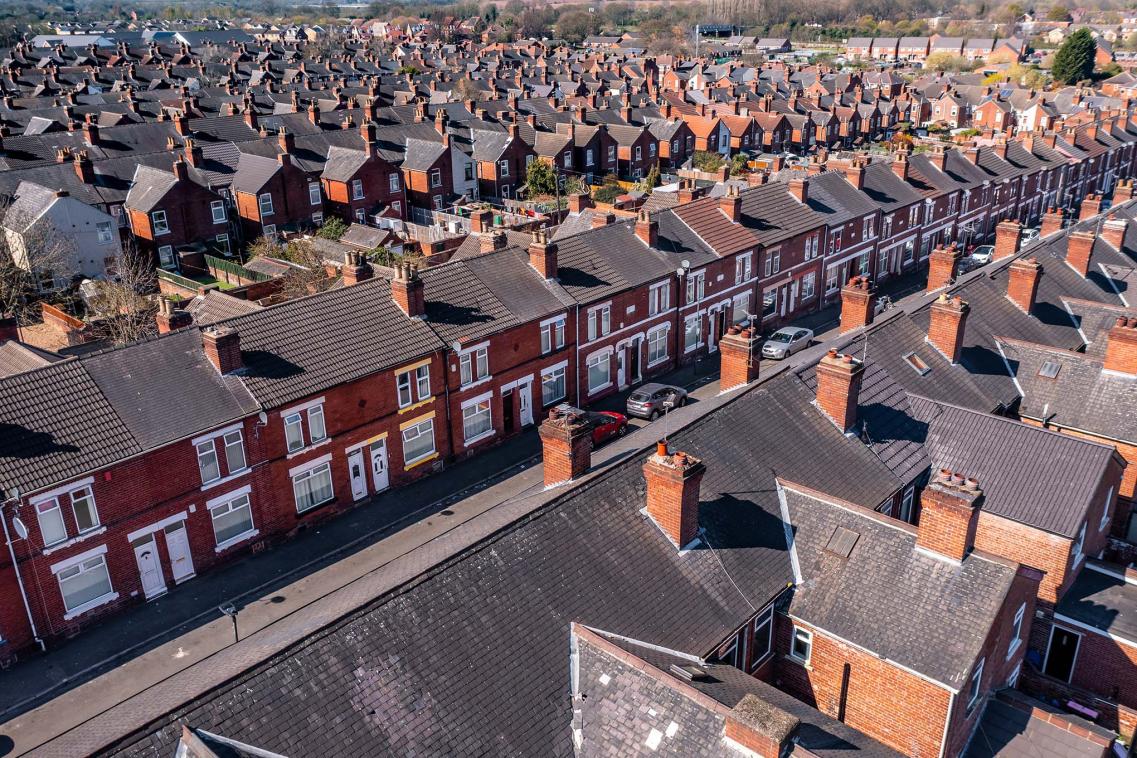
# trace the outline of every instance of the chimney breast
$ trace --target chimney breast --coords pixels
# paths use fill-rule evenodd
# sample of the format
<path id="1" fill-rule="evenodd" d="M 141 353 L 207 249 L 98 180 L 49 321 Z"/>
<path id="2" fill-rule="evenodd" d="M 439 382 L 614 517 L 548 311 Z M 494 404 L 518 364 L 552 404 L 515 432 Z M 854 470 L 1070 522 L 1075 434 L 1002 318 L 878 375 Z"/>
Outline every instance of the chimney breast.
<path id="1" fill-rule="evenodd" d="M 731 326 L 718 344 L 721 352 L 720 391 L 727 391 L 748 384 L 759 377 L 759 358 L 760 340 L 757 334 L 751 330 Z"/>
<path id="2" fill-rule="evenodd" d="M 555 244 L 549 242 L 547 234 L 544 230 L 536 230 L 533 234 L 533 238 L 528 249 L 530 264 L 545 280 L 554 280 L 557 276 L 557 248 Z"/>
<path id="3" fill-rule="evenodd" d="M 647 485 L 646 490 L 647 512 L 672 542 L 681 549 L 691 544 L 697 537 L 700 485 L 706 469 L 700 460 L 681 452 L 670 454 L 665 443 L 660 443 L 655 454 L 649 458 L 643 469 Z"/>
<path id="4" fill-rule="evenodd" d="M 921 508 L 916 543 L 918 547 L 958 562 L 962 561 L 973 549 L 983 495 L 976 481 L 944 469 L 935 476 L 921 494 Z"/>
<path id="5" fill-rule="evenodd" d="M 875 294 L 869 276 L 855 276 L 841 289 L 840 333 L 845 333 L 871 324 L 874 318 L 875 300 Z"/>
<path id="6" fill-rule="evenodd" d="M 374 276 L 374 270 L 370 263 L 362 253 L 356 252 L 347 252 L 344 256 L 344 262 L 341 271 L 344 286 L 351 286 L 370 279 Z"/>
<path id="7" fill-rule="evenodd" d="M 1007 295 L 1016 306 L 1025 313 L 1029 314 L 1034 306 L 1039 283 L 1043 270 L 1041 265 L 1035 257 L 1013 261 L 1008 270 L 1009 274 Z"/>
<path id="8" fill-rule="evenodd" d="M 192 316 L 185 310 L 175 308 L 173 302 L 165 297 L 159 301 L 159 310 L 156 316 L 157 327 L 160 334 L 164 334 L 179 329 L 187 327 L 193 323 Z"/>
<path id="9" fill-rule="evenodd" d="M 424 284 L 416 268 L 409 263 L 399 263 L 396 269 L 396 276 L 391 282 L 392 298 L 401 310 L 411 318 L 423 318 L 425 314 L 425 305 Z"/>
<path id="10" fill-rule="evenodd" d="M 849 432 L 856 424 L 859 395 L 864 369 L 863 363 L 848 355 L 839 355 L 835 349 L 831 349 L 821 360 L 816 367 L 816 401 L 818 406 L 837 426 L 843 432 Z"/>
<path id="11" fill-rule="evenodd" d="M 1063 209 L 1052 207 L 1043 214 L 1040 231 L 1040 237 L 1047 237 L 1063 228 L 1065 214 Z"/>
<path id="12" fill-rule="evenodd" d="M 566 413 L 554 409 L 550 410 L 549 417 L 539 426 L 539 433 L 542 443 L 545 488 L 550 488 L 576 479 L 585 474 L 590 466 L 590 459 L 592 447 L 591 428 L 582 414 Z"/>
<path id="13" fill-rule="evenodd" d="M 1100 236 L 1113 247 L 1119 251 L 1122 250 L 1125 235 L 1128 224 L 1127 220 L 1122 218 L 1111 218 L 1104 222 L 1101 229 Z"/>
<path id="14" fill-rule="evenodd" d="M 216 369 L 222 374 L 230 374 L 240 370 L 243 366 L 243 360 L 240 346 L 239 333 L 234 329 L 227 327 L 213 327 L 202 332 L 203 349 L 206 356 Z"/>
<path id="15" fill-rule="evenodd" d="M 1083 278 L 1087 277 L 1089 271 L 1093 246 L 1096 238 L 1094 232 L 1083 230 L 1070 232 L 1067 238 L 1067 254 L 1066 261 Z"/>
<path id="16" fill-rule="evenodd" d="M 1080 209 L 1079 220 L 1084 220 L 1097 215 L 1101 212 L 1101 208 L 1102 200 L 1100 195 L 1094 194 L 1087 194 L 1083 200 Z"/>
<path id="17" fill-rule="evenodd" d="M 1004 220 L 997 224 L 993 256 L 994 260 L 1000 260 L 1013 256 L 1018 252 L 1021 242 L 1022 226 L 1019 222 L 1012 220 Z"/>
<path id="18" fill-rule="evenodd" d="M 658 222 L 652 219 L 646 210 L 641 210 L 638 215 L 635 227 L 635 235 L 646 245 L 653 248 L 657 247 L 658 237 Z"/>
<path id="19" fill-rule="evenodd" d="M 931 292 L 940 289 L 949 285 L 955 277 L 960 254 L 957 248 L 951 246 L 946 248 L 939 246 L 932 251 L 929 257 L 928 281 L 926 291 Z"/>
<path id="20" fill-rule="evenodd" d="M 1137 375 L 1137 318 L 1118 318 L 1108 334 L 1104 365 L 1105 370 L 1131 375 Z"/>
<path id="21" fill-rule="evenodd" d="M 754 754 L 766 758 L 778 758 L 786 754 L 792 746 L 801 721 L 796 716 L 749 692 L 734 706 L 724 719 L 724 737 L 742 746 Z"/>
<path id="22" fill-rule="evenodd" d="M 930 306 L 930 316 L 928 341 L 954 364 L 958 362 L 963 340 L 967 315 L 970 307 L 960 297 L 950 298 L 944 293 Z"/>
<path id="23" fill-rule="evenodd" d="M 720 197 L 719 202 L 721 210 L 732 222 L 736 223 L 740 221 L 741 215 L 741 198 L 736 187 L 729 185 L 726 194 Z"/>

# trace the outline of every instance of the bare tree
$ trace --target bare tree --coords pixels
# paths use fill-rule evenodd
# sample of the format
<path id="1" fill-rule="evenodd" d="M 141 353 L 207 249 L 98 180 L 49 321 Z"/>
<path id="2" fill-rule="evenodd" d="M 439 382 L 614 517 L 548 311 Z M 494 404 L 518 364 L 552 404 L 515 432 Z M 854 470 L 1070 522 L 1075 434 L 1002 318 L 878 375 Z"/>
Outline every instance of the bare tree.
<path id="1" fill-rule="evenodd" d="M 261 256 L 279 259 L 291 264 L 289 271 L 280 278 L 280 297 L 289 300 L 317 293 L 329 289 L 335 281 L 327 273 L 327 265 L 323 257 L 312 243 L 306 240 L 294 240 L 285 244 L 262 237 L 250 244 L 250 252 Z"/>
<path id="2" fill-rule="evenodd" d="M 22 324 L 27 324 L 38 311 L 35 306 L 45 295 L 63 283 L 69 283 L 74 275 L 75 247 L 73 241 L 65 235 L 47 218 L 36 219 L 32 209 L 8 202 L 0 203 L 0 216 L 3 220 L 3 228 L 0 237 L 0 315 L 11 314 Z"/>
<path id="3" fill-rule="evenodd" d="M 113 276 L 104 281 L 93 282 L 94 293 L 87 299 L 89 311 L 89 321 L 93 335 L 120 345 L 144 339 L 157 333 L 156 314 L 158 307 L 156 295 L 157 289 L 157 277 L 150 258 L 132 247 L 124 249 Z"/>

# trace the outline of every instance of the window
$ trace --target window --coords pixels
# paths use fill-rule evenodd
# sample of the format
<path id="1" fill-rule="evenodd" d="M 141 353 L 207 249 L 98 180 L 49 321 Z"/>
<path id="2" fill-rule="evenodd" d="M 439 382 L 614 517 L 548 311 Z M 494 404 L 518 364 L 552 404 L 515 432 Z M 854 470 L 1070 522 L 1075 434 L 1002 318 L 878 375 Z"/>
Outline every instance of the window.
<path id="1" fill-rule="evenodd" d="M 669 302 L 670 284 L 665 282 L 651 286 L 649 290 L 649 316 L 655 316 L 669 308 Z"/>
<path id="2" fill-rule="evenodd" d="M 882 237 L 889 238 L 892 234 L 892 225 L 893 219 L 892 215 L 884 216 L 882 232 Z"/>
<path id="3" fill-rule="evenodd" d="M 676 139 L 671 141 L 671 152 L 672 156 L 678 156 L 679 152 L 679 141 L 680 140 Z"/>
<path id="4" fill-rule="evenodd" d="M 686 301 L 688 304 L 697 302 L 703 298 L 705 290 L 705 272 L 701 271 L 688 275 L 686 284 L 687 288 L 686 295 Z"/>
<path id="5" fill-rule="evenodd" d="M 654 143 L 649 143 L 648 147 L 649 157 L 653 158 L 656 156 L 657 148 L 656 144 Z"/>
<path id="6" fill-rule="evenodd" d="M 168 225 L 167 215 L 164 210 L 156 210 L 151 213 L 151 218 L 154 235 L 161 235 L 169 233 L 170 229 Z"/>
<path id="7" fill-rule="evenodd" d="M 875 235 L 874 222 L 873 217 L 867 217 L 863 219 L 862 234 L 862 238 L 866 240 L 871 238 Z"/>
<path id="8" fill-rule="evenodd" d="M 660 329 L 648 333 L 647 338 L 647 342 L 648 352 L 647 357 L 649 366 L 653 366 L 668 359 L 668 346 L 667 342 L 668 330 L 664 329 Z"/>
<path id="9" fill-rule="evenodd" d="M 210 206 L 214 225 L 215 224 L 221 224 L 226 222 L 226 215 L 224 201 L 217 200 L 211 202 Z"/>
<path id="10" fill-rule="evenodd" d="M 592 148 L 588 148 L 585 155 L 586 159 L 586 166 L 590 167 L 594 165 L 594 152 Z"/>
<path id="11" fill-rule="evenodd" d="M 1026 604 L 1022 603 L 1016 612 L 1012 624 L 1012 638 L 1009 644 L 1006 658 L 1009 660 L 1022 644 L 1022 628 L 1026 608 Z"/>
<path id="12" fill-rule="evenodd" d="M 568 169 L 572 167 L 572 154 L 571 150 L 566 150 L 563 154 L 563 164 L 564 168 Z"/>
<path id="13" fill-rule="evenodd" d="M 697 315 L 686 318 L 684 324 L 684 352 L 690 352 L 696 349 L 699 345 L 701 337 L 701 329 L 702 319 L 701 315 Z"/>
<path id="14" fill-rule="evenodd" d="M 804 300 L 813 299 L 815 292 L 816 272 L 809 272 L 803 277 L 801 287 L 801 299 Z"/>
<path id="15" fill-rule="evenodd" d="M 293 479 L 293 488 L 298 512 L 303 512 L 334 499 L 330 463 L 326 462 L 313 468 L 295 475 Z"/>
<path id="16" fill-rule="evenodd" d="M 777 305 L 777 289 L 763 290 L 762 297 L 762 303 L 763 307 L 762 314 L 764 319 L 772 316 L 776 313 Z"/>
<path id="17" fill-rule="evenodd" d="M 588 313 L 587 329 L 588 339 L 593 340 L 600 336 L 606 336 L 610 331 L 610 306 L 606 305 L 601 307 L 592 309 Z"/>
<path id="18" fill-rule="evenodd" d="M 258 196 L 258 205 L 261 218 L 273 215 L 274 210 L 272 197 L 270 193 L 263 193 Z"/>
<path id="19" fill-rule="evenodd" d="M 731 323 L 735 325 L 741 324 L 749 318 L 750 303 L 751 293 L 748 292 L 734 297 L 732 304 L 732 310 Z"/>
<path id="20" fill-rule="evenodd" d="M 242 471 L 246 466 L 246 460 L 243 445 L 243 436 L 241 430 L 235 430 L 224 435 L 223 439 L 227 470 L 230 475 L 236 472 Z"/>
<path id="21" fill-rule="evenodd" d="M 976 665 L 971 675 L 968 693 L 968 698 L 967 707 L 969 711 L 975 706 L 981 693 L 982 685 L 982 678 L 985 659 L 980 659 Z"/>
<path id="22" fill-rule="evenodd" d="M 77 614 L 98 604 L 113 593 L 104 555 L 100 554 L 62 569 L 57 574 L 65 608 L 69 614 Z"/>
<path id="23" fill-rule="evenodd" d="M 919 205 L 912 205 L 909 210 L 908 226 L 911 227 L 915 226 L 919 220 Z"/>
<path id="24" fill-rule="evenodd" d="M 806 239 L 805 250 L 805 259 L 808 260 L 817 257 L 819 250 L 819 233 L 815 233 Z"/>
<path id="25" fill-rule="evenodd" d="M 249 497 L 247 493 L 243 493 L 225 502 L 210 506 L 210 510 L 217 548 L 223 547 L 237 542 L 252 535 L 254 528 Z"/>
<path id="26" fill-rule="evenodd" d="M 468 182 L 474 180 L 474 163 L 466 163 L 464 166 L 464 180 Z"/>
<path id="27" fill-rule="evenodd" d="M 356 208 L 354 215 L 357 223 L 364 224 L 366 221 L 366 212 L 364 208 Z"/>
<path id="28" fill-rule="evenodd" d="M 638 161 L 642 160 L 642 146 L 635 146 L 635 160 Z"/>
<path id="29" fill-rule="evenodd" d="M 482 347 L 461 354 L 460 360 L 461 385 L 467 385 L 484 377 L 488 376 L 488 348 Z"/>
<path id="30" fill-rule="evenodd" d="M 768 656 L 771 650 L 773 611 L 771 606 L 765 613 L 757 617 L 754 622 L 754 630 L 751 641 L 751 669 L 756 668 L 759 663 Z"/>
<path id="31" fill-rule="evenodd" d="M 322 405 L 317 405 L 307 410 L 310 443 L 314 444 L 323 440 L 327 437 L 326 432 Z"/>
<path id="32" fill-rule="evenodd" d="M 488 397 L 483 400 L 479 400 L 463 407 L 463 419 L 464 441 L 468 444 L 493 433 L 491 406 L 491 399 Z"/>
<path id="33" fill-rule="evenodd" d="M 392 192 L 399 192 L 401 187 L 398 173 L 392 173 L 388 175 L 389 191 Z"/>
<path id="34" fill-rule="evenodd" d="M 791 658 L 808 665 L 811 659 L 812 639 L 812 632 L 795 626 L 793 632 L 790 653 Z"/>
<path id="35" fill-rule="evenodd" d="M 218 234 L 215 239 L 216 248 L 225 255 L 229 255 L 231 252 L 230 242 L 228 234 Z"/>
<path id="36" fill-rule="evenodd" d="M 587 360 L 589 393 L 593 393 L 609 385 L 610 383 L 610 364 L 611 352 L 602 352 L 590 356 Z"/>
<path id="37" fill-rule="evenodd" d="M 67 540 L 67 533 L 58 499 L 52 498 L 36 505 L 37 518 L 45 547 Z"/>
<path id="38" fill-rule="evenodd" d="M 565 318 L 559 318 L 552 321 L 547 322 L 541 325 L 541 352 L 544 354 L 551 352 L 554 348 L 559 349 L 564 347 L 565 341 Z"/>
<path id="39" fill-rule="evenodd" d="M 362 180 L 355 179 L 351 181 L 352 200 L 361 200 L 364 196 Z"/>
<path id="40" fill-rule="evenodd" d="M 542 373 L 542 405 L 547 407 L 565 398 L 567 393 L 566 382 L 566 366 L 561 366 Z"/>
<path id="41" fill-rule="evenodd" d="M 925 375 L 930 372 L 931 368 L 926 363 L 920 356 L 914 353 L 907 353 L 901 357 L 907 364 L 921 376 Z"/>
<path id="42" fill-rule="evenodd" d="M 914 487 L 909 487 L 904 493 L 899 516 L 902 521 L 910 523 L 912 508 L 914 500 Z"/>
<path id="43" fill-rule="evenodd" d="M 736 285 L 750 279 L 751 275 L 752 253 L 747 253 L 737 257 L 735 262 L 736 264 Z"/>
<path id="44" fill-rule="evenodd" d="M 324 224 L 324 215 L 321 211 L 316 213 L 313 213 L 311 217 L 313 224 L 318 226 Z"/>
<path id="45" fill-rule="evenodd" d="M 320 184 L 317 182 L 310 182 L 308 185 L 308 190 L 310 205 L 316 206 L 321 204 L 322 198 Z"/>
<path id="46" fill-rule="evenodd" d="M 288 452 L 293 452 L 304 447 L 304 442 L 302 426 L 302 418 L 300 413 L 293 413 L 284 418 L 284 422 L 287 446 Z"/>
<path id="47" fill-rule="evenodd" d="M 403 372 L 397 375 L 397 389 L 398 403 L 400 408 L 411 405 L 415 400 L 414 394 L 417 390 L 417 399 L 421 401 L 427 399 L 430 395 L 430 384 L 429 365 L 424 365 Z"/>
<path id="48" fill-rule="evenodd" d="M 1108 491 L 1103 508 L 1103 514 L 1099 526 L 1099 531 L 1104 532 L 1107 528 L 1111 520 L 1111 516 L 1114 488 L 1111 486 Z"/>
<path id="49" fill-rule="evenodd" d="M 430 456 L 435 453 L 435 447 L 433 427 L 433 418 L 428 418 L 402 430 L 404 466 L 409 466 Z"/>
<path id="50" fill-rule="evenodd" d="M 772 252 L 767 252 L 764 261 L 764 277 L 770 277 L 774 273 L 773 264 L 773 256 Z"/>
<path id="51" fill-rule="evenodd" d="M 441 170 L 436 168 L 430 170 L 430 187 L 435 188 L 442 186 Z"/>
<path id="52" fill-rule="evenodd" d="M 113 240 L 112 222 L 97 222 L 96 227 L 98 242 L 102 244 L 110 244 Z"/>
<path id="53" fill-rule="evenodd" d="M 211 439 L 197 444 L 197 455 L 199 470 L 203 484 L 208 484 L 221 478 L 221 473 L 218 459 L 215 448 L 214 441 Z"/>
<path id="54" fill-rule="evenodd" d="M 1079 531 L 1077 538 L 1074 543 L 1071 550 L 1072 560 L 1072 566 L 1077 566 L 1081 561 L 1084 556 L 1082 551 L 1084 543 L 1086 531 L 1086 523 L 1083 522 Z"/>
<path id="55" fill-rule="evenodd" d="M 607 149 L 607 159 L 609 163 L 613 163 L 616 159 L 616 145 L 609 145 Z"/>
<path id="56" fill-rule="evenodd" d="M 499 173 L 502 178 L 509 178 L 509 160 L 500 160 L 499 163 Z"/>
<path id="57" fill-rule="evenodd" d="M 173 247 L 169 245 L 165 245 L 158 248 L 159 266 L 165 269 L 169 269 L 175 266 Z"/>

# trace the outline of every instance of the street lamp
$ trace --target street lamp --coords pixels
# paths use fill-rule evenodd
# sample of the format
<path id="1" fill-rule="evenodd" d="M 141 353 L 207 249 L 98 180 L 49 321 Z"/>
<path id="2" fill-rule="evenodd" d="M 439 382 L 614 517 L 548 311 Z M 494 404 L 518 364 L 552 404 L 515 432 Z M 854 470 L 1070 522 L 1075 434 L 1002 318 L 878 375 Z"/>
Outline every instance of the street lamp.
<path id="1" fill-rule="evenodd" d="M 224 615 L 230 618 L 233 626 L 234 638 L 234 643 L 239 642 L 239 635 L 237 625 L 237 618 L 238 610 L 236 606 L 233 602 L 229 601 L 218 606 L 218 610 Z"/>

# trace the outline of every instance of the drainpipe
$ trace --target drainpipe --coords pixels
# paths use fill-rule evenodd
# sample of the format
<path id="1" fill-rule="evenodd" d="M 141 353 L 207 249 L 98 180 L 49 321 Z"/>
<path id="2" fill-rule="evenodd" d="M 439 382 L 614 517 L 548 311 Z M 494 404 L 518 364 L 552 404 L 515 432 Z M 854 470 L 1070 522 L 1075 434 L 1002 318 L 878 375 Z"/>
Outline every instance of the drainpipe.
<path id="1" fill-rule="evenodd" d="M 579 336 L 579 312 L 580 308 L 579 301 L 575 305 L 574 332 L 574 345 L 575 349 L 574 362 L 574 369 L 575 403 L 576 407 L 580 408 L 580 387 L 581 383 L 579 373 L 580 352 L 581 352 Z"/>
<path id="2" fill-rule="evenodd" d="M 42 651 L 46 651 L 46 645 L 43 639 L 39 636 L 19 569 L 13 543 L 10 536 L 7 519 L 2 510 L 2 503 L 0 503 L 0 520 L 3 524 L 4 537 L 7 544 L 18 586 L 34 640 L 39 646 Z"/>

